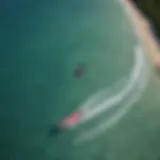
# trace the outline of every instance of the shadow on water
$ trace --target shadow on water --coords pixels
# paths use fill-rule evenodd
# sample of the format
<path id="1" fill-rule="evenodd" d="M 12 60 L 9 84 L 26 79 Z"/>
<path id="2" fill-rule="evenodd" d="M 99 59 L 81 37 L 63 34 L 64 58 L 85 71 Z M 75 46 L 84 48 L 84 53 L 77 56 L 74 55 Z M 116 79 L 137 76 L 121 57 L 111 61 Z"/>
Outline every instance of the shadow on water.
<path id="1" fill-rule="evenodd" d="M 62 129 L 57 125 L 53 125 L 55 126 L 51 127 L 51 129 L 50 129 L 48 134 L 49 134 L 50 137 L 54 137 L 52 136 L 56 137 L 60 134 L 62 133 L 63 129 Z"/>

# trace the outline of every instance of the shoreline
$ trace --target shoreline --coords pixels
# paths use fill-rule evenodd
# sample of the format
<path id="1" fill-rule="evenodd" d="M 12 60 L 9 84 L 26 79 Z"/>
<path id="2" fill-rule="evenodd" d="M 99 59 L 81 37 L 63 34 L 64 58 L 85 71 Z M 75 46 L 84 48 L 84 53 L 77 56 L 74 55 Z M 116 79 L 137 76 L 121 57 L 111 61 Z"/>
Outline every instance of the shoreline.
<path id="1" fill-rule="evenodd" d="M 123 6 L 127 13 L 128 17 L 129 17 L 134 29 L 136 34 L 138 37 L 143 48 L 144 48 L 153 64 L 157 69 L 160 69 L 160 47 L 158 41 L 155 36 L 152 30 L 152 28 L 149 22 L 149 21 L 143 14 L 136 6 L 132 0 L 120 0 Z"/>

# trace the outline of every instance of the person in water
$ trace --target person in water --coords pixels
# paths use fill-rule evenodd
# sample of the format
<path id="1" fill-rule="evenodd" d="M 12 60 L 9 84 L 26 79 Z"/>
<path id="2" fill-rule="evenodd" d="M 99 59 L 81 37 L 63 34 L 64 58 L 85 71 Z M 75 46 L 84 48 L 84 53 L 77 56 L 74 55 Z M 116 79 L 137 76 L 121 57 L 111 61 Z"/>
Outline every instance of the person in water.
<path id="1" fill-rule="evenodd" d="M 83 76 L 85 72 L 85 69 L 83 65 L 80 64 L 78 65 L 77 66 L 74 70 L 73 73 L 75 77 L 79 78 Z"/>

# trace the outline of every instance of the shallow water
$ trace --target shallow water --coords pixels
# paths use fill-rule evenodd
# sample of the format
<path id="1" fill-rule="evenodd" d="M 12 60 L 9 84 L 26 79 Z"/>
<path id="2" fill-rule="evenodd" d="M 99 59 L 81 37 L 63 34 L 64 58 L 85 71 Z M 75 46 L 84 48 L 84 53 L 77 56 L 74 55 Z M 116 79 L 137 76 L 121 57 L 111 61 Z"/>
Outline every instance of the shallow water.
<path id="1" fill-rule="evenodd" d="M 139 67 L 136 72 L 132 72 L 138 65 L 135 48 L 138 44 L 138 40 L 133 33 L 132 28 L 124 10 L 116 0 L 89 0 L 49 1 L 38 1 L 28 1 L 0 2 L 2 17 L 1 26 L 1 34 L 3 38 L 0 57 L 1 83 L 1 100 L 0 115 L 1 137 L 2 159 L 25 160 L 31 159 L 48 160 L 52 159 L 59 160 L 67 159 L 70 160 L 94 160 L 98 159 L 115 160 L 120 157 L 124 160 L 133 159 L 152 159 L 158 156 L 158 147 L 160 143 L 154 141 L 153 137 L 158 135 L 158 115 L 159 111 L 158 106 L 159 81 L 142 51 L 143 58 L 142 72 Z M 93 112 L 93 107 L 99 109 L 103 106 L 105 112 L 97 114 L 82 124 L 77 125 L 56 137 L 49 136 L 49 131 L 56 122 L 71 112 L 89 105 L 90 104 L 88 113 Z M 107 110 L 107 104 L 109 99 L 117 95 L 122 95 L 122 91 L 131 84 L 134 84 L 123 98 L 117 97 L 117 103 L 110 105 L 111 110 Z M 76 78 L 73 73 L 74 69 L 81 63 L 84 67 L 84 74 L 81 78 Z M 146 150 L 149 155 L 145 157 L 145 152 Z M 135 76 L 136 78 L 135 83 L 132 82 Z M 149 149 L 152 145 L 154 149 Z"/>

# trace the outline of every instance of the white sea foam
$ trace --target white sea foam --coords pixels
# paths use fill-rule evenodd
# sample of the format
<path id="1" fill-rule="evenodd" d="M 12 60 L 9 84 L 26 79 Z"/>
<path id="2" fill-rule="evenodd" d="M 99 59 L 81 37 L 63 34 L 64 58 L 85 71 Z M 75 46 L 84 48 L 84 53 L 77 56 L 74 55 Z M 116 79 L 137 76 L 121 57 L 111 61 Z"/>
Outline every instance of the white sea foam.
<path id="1" fill-rule="evenodd" d="M 137 82 L 138 77 L 141 72 L 144 62 L 144 56 L 140 48 L 141 47 L 136 47 L 135 50 L 135 64 L 132 70 L 131 75 L 129 79 L 129 81 L 127 85 L 117 94 L 108 97 L 106 96 L 100 103 L 98 100 L 101 96 L 104 93 L 100 93 L 96 95 L 95 95 L 85 104 L 80 108 L 83 113 L 81 120 L 76 124 L 78 124 L 86 121 L 94 117 L 103 112 L 105 112 L 112 108 L 113 107 L 117 104 L 121 102 L 124 98 L 132 89 Z"/>
<path id="2" fill-rule="evenodd" d="M 92 139 L 101 134 L 109 128 L 111 127 L 119 121 L 129 110 L 134 103 L 135 102 L 140 98 L 144 90 L 147 83 L 149 70 L 147 67 L 146 61 L 142 48 L 139 46 L 135 48 L 135 60 L 134 64 L 128 83 L 118 94 L 114 95 L 108 99 L 105 100 L 95 107 L 94 105 L 92 111 L 91 107 L 86 114 L 84 116 L 82 121 L 84 122 L 102 113 L 107 112 L 116 105 L 123 103 L 112 116 L 108 119 L 106 119 L 94 128 L 84 131 L 79 137 L 75 139 L 75 143 L 83 142 L 86 140 Z"/>

